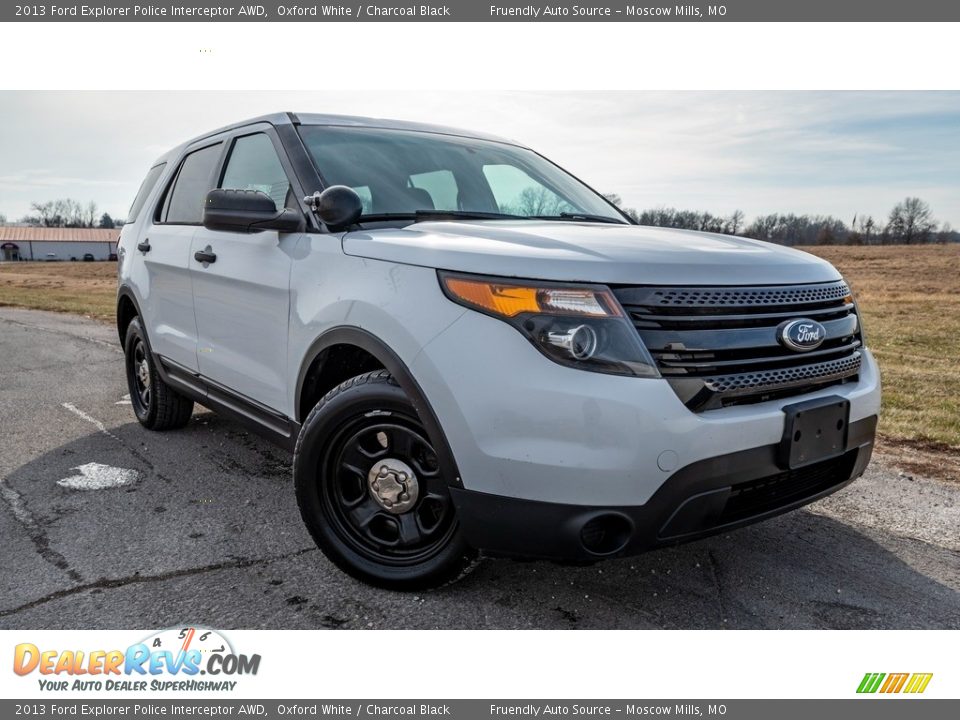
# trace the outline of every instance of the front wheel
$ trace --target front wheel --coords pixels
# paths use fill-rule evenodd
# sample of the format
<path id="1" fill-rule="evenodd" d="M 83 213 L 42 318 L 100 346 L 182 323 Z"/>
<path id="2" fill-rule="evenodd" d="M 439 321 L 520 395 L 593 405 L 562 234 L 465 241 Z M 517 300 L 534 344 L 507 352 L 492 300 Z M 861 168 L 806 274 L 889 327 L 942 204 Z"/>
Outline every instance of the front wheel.
<path id="1" fill-rule="evenodd" d="M 377 371 L 354 377 L 326 395 L 310 413 L 301 431 L 294 456 L 294 474 L 298 502 L 304 522 L 323 553 L 342 570 L 365 582 L 392 589 L 409 590 L 436 587 L 458 579 L 472 567 L 478 554 L 463 542 L 454 508 L 436 453 L 409 399 L 387 371 Z"/>

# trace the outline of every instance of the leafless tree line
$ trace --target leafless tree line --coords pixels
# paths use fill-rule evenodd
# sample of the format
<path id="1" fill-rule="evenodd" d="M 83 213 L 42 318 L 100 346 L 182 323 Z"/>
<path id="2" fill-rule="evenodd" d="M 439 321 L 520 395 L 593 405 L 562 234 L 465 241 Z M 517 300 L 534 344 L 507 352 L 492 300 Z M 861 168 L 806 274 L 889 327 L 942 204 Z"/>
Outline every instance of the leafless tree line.
<path id="1" fill-rule="evenodd" d="M 908 197 L 896 205 L 885 220 L 877 220 L 870 215 L 855 216 L 849 225 L 839 218 L 827 215 L 768 214 L 760 216 L 747 223 L 743 212 L 738 210 L 728 216 L 715 215 L 709 212 L 693 211 L 664 207 L 639 211 L 632 208 L 624 208 L 618 195 L 606 195 L 632 219 L 642 225 L 687 229 L 743 236 L 788 245 L 826 245 L 837 244 L 860 245 L 943 243 L 960 241 L 960 234 L 947 223 L 940 223 L 936 220 L 928 203 L 916 197 Z"/>
<path id="2" fill-rule="evenodd" d="M 21 224 L 44 227 L 79 228 L 114 228 L 118 222 L 107 213 L 99 213 L 97 203 L 93 201 L 84 204 L 70 198 L 66 198 L 40 202 L 31 202 L 31 213 L 20 220 Z"/>

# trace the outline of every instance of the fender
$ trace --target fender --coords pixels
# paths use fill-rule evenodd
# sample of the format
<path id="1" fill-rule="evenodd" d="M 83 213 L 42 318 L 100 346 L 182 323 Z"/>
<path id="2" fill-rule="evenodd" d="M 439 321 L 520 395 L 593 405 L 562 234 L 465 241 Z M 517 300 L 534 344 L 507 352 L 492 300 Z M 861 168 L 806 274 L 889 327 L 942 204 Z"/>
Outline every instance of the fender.
<path id="1" fill-rule="evenodd" d="M 126 298 L 131 301 L 138 317 L 143 318 L 139 303 L 134 292 L 129 286 L 124 284 L 118 287 L 116 304 L 118 310 L 121 298 Z M 126 327 L 121 326 L 121 317 L 119 312 L 117 312 L 116 319 L 118 334 L 122 348 Z M 148 331 L 144 326 L 144 335 Z"/>
<path id="2" fill-rule="evenodd" d="M 410 399 L 436 450 L 441 468 L 452 487 L 462 487 L 462 480 L 454 457 L 441 425 L 426 396 L 408 368 L 392 349 L 382 340 L 366 330 L 353 326 L 339 326 L 323 332 L 310 346 L 301 365 L 298 375 L 295 395 L 298 403 L 295 420 L 301 424 L 305 419 L 299 401 L 308 370 L 315 359 L 327 348 L 340 344 L 355 345 L 378 359 L 394 378 Z"/>

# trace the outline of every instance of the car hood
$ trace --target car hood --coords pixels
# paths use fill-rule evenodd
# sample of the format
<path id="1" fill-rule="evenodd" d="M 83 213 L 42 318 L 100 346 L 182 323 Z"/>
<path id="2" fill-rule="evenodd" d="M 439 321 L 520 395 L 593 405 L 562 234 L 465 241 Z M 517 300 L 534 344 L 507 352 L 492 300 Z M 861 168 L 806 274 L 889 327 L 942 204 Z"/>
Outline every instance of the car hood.
<path id="1" fill-rule="evenodd" d="M 420 222 L 401 228 L 383 228 L 349 232 L 342 238 L 344 253 L 361 257 L 470 273 L 521 278 L 613 284 L 729 285 L 753 285 L 827 282 L 841 278 L 831 264 L 807 253 L 777 245 L 734 236 L 653 227 L 577 222 L 519 220 L 515 221 L 462 221 Z"/>

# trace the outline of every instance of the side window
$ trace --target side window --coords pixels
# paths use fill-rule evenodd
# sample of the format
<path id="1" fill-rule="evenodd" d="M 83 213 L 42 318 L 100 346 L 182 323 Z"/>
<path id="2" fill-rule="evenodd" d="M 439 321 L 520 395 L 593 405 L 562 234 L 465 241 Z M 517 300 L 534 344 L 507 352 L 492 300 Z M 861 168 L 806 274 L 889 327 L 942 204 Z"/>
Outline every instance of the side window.
<path id="1" fill-rule="evenodd" d="M 125 222 L 128 224 L 135 222 L 147 198 L 158 180 L 166 165 L 164 162 L 151 168 L 142 183 L 129 211 Z"/>
<path id="2" fill-rule="evenodd" d="M 445 169 L 411 175 L 410 182 L 413 187 L 426 191 L 430 195 L 435 210 L 458 210 L 458 201 L 459 189 L 453 173 Z"/>
<path id="3" fill-rule="evenodd" d="M 520 168 L 507 164 L 491 164 L 483 166 L 483 171 L 501 213 L 527 216 L 554 215 L 576 209 L 552 191 Z"/>
<path id="4" fill-rule="evenodd" d="M 226 189 L 255 190 L 266 193 L 274 202 L 278 209 L 286 207 L 296 207 L 290 194 L 290 183 L 282 166 L 270 138 L 263 133 L 238 138 L 234 143 L 219 187 Z"/>
<path id="5" fill-rule="evenodd" d="M 168 223 L 181 224 L 201 224 L 205 199 L 215 167 L 220 155 L 221 145 L 217 144 L 196 151 L 188 155 L 183 162 L 169 197 L 164 221 Z"/>
<path id="6" fill-rule="evenodd" d="M 372 193 L 370 187 L 366 185 L 362 186 L 356 186 L 352 188 L 357 193 L 361 200 L 362 204 L 362 214 L 369 214 L 373 212 L 372 208 L 373 206 Z"/>

